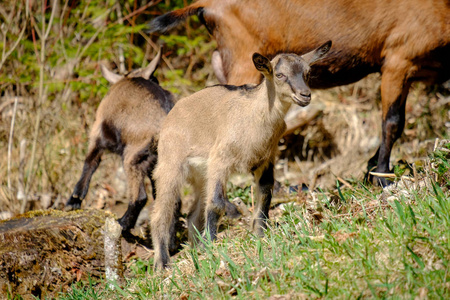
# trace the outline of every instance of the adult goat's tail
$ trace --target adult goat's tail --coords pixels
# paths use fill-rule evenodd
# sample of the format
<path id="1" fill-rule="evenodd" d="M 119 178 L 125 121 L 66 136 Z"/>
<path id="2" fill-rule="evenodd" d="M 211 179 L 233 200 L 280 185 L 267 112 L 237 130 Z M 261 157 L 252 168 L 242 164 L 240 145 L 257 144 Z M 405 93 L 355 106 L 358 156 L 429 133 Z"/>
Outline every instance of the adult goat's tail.
<path id="1" fill-rule="evenodd" d="M 209 0 L 200 0 L 186 7 L 179 9 L 173 11 L 157 17 L 148 23 L 148 28 L 147 33 L 157 32 L 161 32 L 163 33 L 168 31 L 183 21 L 188 17 L 194 15 L 199 15 L 203 8 L 208 4 Z"/>

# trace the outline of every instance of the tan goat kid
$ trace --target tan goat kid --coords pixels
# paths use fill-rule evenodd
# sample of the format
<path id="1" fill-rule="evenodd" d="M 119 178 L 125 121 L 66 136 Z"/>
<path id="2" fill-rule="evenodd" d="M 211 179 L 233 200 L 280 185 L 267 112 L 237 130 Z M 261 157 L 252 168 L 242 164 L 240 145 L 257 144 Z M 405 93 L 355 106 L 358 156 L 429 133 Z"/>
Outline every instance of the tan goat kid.
<path id="1" fill-rule="evenodd" d="M 253 62 L 257 70 L 265 76 L 262 84 L 240 86 L 220 85 L 207 88 L 179 101 L 174 107 L 163 122 L 158 147 L 158 163 L 154 174 L 157 196 L 151 220 L 151 228 L 155 254 L 155 268 L 166 268 L 169 261 L 168 245 L 170 240 L 170 228 L 176 209 L 181 187 L 186 180 L 192 185 L 195 197 L 195 203 L 187 218 L 190 241 L 193 241 L 195 232 L 205 230 L 206 238 L 212 240 L 216 238 L 218 221 L 223 214 L 226 206 L 226 184 L 229 174 L 235 172 L 252 172 L 256 186 L 255 195 L 257 206 L 255 210 L 252 225 L 255 235 L 263 235 L 268 216 L 274 179 L 273 170 L 278 142 L 286 127 L 284 117 L 293 102 L 303 107 L 310 103 L 311 93 L 306 83 L 311 64 L 322 58 L 330 50 L 331 42 L 327 42 L 320 47 L 302 56 L 291 54 L 279 54 L 272 61 L 257 53 L 253 54 Z"/>

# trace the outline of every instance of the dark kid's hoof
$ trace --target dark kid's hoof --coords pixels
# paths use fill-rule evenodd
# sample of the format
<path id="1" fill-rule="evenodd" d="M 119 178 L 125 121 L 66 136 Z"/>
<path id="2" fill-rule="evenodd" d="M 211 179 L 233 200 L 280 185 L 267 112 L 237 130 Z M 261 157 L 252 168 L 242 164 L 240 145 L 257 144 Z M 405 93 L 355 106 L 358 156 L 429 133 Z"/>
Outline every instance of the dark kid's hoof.
<path id="1" fill-rule="evenodd" d="M 82 201 L 77 197 L 71 196 L 67 202 L 66 203 L 64 209 L 64 211 L 70 211 L 80 209 Z"/>

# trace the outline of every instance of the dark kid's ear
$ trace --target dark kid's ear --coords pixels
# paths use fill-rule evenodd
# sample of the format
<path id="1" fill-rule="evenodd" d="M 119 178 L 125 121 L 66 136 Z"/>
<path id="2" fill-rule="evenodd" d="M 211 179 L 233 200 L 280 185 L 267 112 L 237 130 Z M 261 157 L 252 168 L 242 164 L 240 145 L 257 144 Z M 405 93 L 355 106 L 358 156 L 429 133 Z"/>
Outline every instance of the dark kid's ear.
<path id="1" fill-rule="evenodd" d="M 103 76 L 106 80 L 112 84 L 114 84 L 123 78 L 124 76 L 117 74 L 116 74 L 111 71 L 105 66 L 102 64 L 100 64 L 101 71 Z"/>
<path id="2" fill-rule="evenodd" d="M 160 63 L 162 54 L 162 46 L 159 46 L 159 48 L 156 56 L 144 70 L 143 75 L 142 77 L 148 80 L 153 74 L 156 70 Z"/>
<path id="3" fill-rule="evenodd" d="M 252 57 L 253 62 L 257 70 L 261 72 L 264 75 L 271 75 L 273 72 L 272 66 L 269 59 L 262 55 L 258 53 L 254 53 Z"/>
<path id="4" fill-rule="evenodd" d="M 158 67 L 160 62 L 161 62 L 162 47 L 160 45 L 158 51 L 158 52 L 156 55 L 148 65 L 148 66 L 141 70 L 141 74 L 140 75 L 141 77 L 146 79 L 149 80 Z"/>
<path id="5" fill-rule="evenodd" d="M 156 70 L 159 64 L 160 64 L 162 53 L 162 48 L 161 45 L 158 49 L 158 52 L 154 59 L 148 64 L 148 66 L 142 69 L 135 70 L 130 73 L 127 77 L 131 78 L 132 77 L 141 77 L 145 79 L 149 80 L 150 78 Z"/>
<path id="6" fill-rule="evenodd" d="M 302 54 L 302 58 L 310 65 L 311 65 L 315 62 L 321 59 L 328 53 L 330 49 L 332 44 L 331 40 L 329 41 L 328 41 L 319 47 L 312 51 L 303 55 Z"/>

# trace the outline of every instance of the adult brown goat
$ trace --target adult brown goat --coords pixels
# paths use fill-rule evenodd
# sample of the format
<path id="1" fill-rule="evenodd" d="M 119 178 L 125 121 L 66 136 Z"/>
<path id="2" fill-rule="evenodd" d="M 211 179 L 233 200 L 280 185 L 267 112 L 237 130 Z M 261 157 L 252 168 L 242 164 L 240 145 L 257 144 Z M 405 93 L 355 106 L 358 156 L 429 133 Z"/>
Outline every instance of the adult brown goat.
<path id="1" fill-rule="evenodd" d="M 394 143 L 402 134 L 405 121 L 405 103 L 411 83 L 415 81 L 442 82 L 450 78 L 450 1 L 446 0 L 303 0 L 200 0 L 186 7 L 163 15 L 150 22 L 150 31 L 167 31 L 189 16 L 196 14 L 217 41 L 218 50 L 213 53 L 212 64 L 217 77 L 221 83 L 235 84 L 258 83 L 262 76 L 252 67 L 251 54 L 257 52 L 269 57 L 281 52 L 304 53 L 319 45 L 323 40 L 333 40 L 333 47 L 327 58 L 312 66 L 311 75 L 308 81 L 310 88 L 326 88 L 356 82 L 370 73 L 381 72 L 382 120 L 382 139 L 380 147 L 369 163 L 369 168 L 377 165 L 376 171 L 382 173 L 390 172 L 389 166 L 390 154 Z M 388 184 L 384 179 L 378 178 L 382 185 Z"/>
<path id="2" fill-rule="evenodd" d="M 84 165 L 81 177 L 77 183 L 71 196 L 66 204 L 67 209 L 75 209 L 80 207 L 82 201 L 86 196 L 92 176 L 100 164 L 102 154 L 107 150 L 121 156 L 127 178 L 129 203 L 128 209 L 119 221 L 124 231 L 128 231 L 134 227 L 140 212 L 147 202 L 147 194 L 145 190 L 144 180 L 147 175 L 151 181 L 153 198 L 156 198 L 154 181 L 151 175 L 157 161 L 157 143 L 161 124 L 163 120 L 174 105 L 174 98 L 172 94 L 160 87 L 157 80 L 153 75 L 161 59 L 161 49 L 156 56 L 146 68 L 136 70 L 125 76 L 114 74 L 102 65 L 101 68 L 103 76 L 112 84 L 110 90 L 100 104 L 96 114 L 96 118 L 90 133 L 89 150 Z"/>

